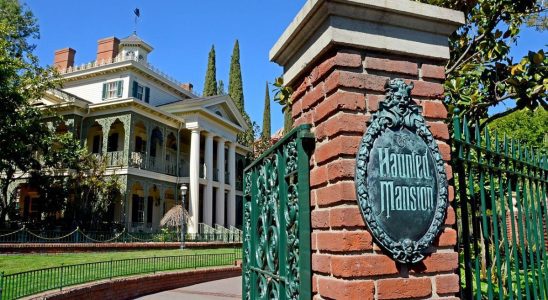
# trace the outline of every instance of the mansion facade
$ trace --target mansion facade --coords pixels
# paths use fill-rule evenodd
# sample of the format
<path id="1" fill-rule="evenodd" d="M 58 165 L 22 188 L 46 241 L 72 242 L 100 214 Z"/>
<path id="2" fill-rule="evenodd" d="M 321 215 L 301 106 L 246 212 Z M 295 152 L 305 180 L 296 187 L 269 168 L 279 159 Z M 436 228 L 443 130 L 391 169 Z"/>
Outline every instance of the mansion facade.
<path id="1" fill-rule="evenodd" d="M 189 213 L 188 232 L 195 233 L 211 227 L 233 228 L 241 226 L 242 181 L 245 158 L 249 149 L 237 143 L 237 135 L 247 129 L 244 119 L 232 100 L 226 95 L 201 98 L 193 93 L 191 84 L 182 84 L 158 70 L 148 62 L 148 56 L 154 49 L 134 33 L 125 39 L 107 38 L 98 41 L 97 56 L 93 62 L 78 66 L 74 65 L 75 50 L 68 48 L 55 51 L 54 65 L 63 77 L 63 88 L 48 91 L 37 104 L 52 109 L 63 117 L 64 123 L 54 129 L 58 132 L 72 131 L 81 140 L 89 152 L 106 160 L 109 173 L 118 175 L 122 184 L 121 198 L 112 209 L 113 221 L 121 223 L 130 231 L 154 231 L 159 229 L 160 220 L 167 211 L 182 200 L 180 187 L 185 184 L 188 188 L 185 205 Z M 22 182 L 17 185 L 20 216 L 32 217 L 40 206 L 38 197 L 31 187 Z"/>

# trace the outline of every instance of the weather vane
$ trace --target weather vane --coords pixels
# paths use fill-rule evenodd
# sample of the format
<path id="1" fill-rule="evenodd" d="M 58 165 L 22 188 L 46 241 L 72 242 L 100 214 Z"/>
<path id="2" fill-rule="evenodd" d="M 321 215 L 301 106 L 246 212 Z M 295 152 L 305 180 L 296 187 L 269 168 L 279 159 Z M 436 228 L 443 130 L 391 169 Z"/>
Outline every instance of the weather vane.
<path id="1" fill-rule="evenodd" d="M 134 27 L 134 31 L 136 34 L 137 30 L 137 23 L 139 19 L 140 15 L 140 12 L 139 8 L 135 8 L 134 11 L 135 16 Z"/>

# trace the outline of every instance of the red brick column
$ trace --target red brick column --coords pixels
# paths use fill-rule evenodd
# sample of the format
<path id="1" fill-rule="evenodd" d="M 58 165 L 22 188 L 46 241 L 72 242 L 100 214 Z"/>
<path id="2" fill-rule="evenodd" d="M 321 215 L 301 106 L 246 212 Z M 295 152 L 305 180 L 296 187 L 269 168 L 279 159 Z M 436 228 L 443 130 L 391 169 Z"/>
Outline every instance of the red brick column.
<path id="1" fill-rule="evenodd" d="M 444 231 L 435 243 L 437 249 L 422 262 L 409 267 L 395 262 L 376 245 L 364 222 L 357 204 L 354 180 L 355 158 L 359 143 L 367 127 L 366 123 L 377 109 L 379 101 L 384 100 L 384 85 L 388 78 L 401 77 L 414 82 L 413 96 L 415 101 L 423 107 L 423 113 L 438 144 L 444 160 L 450 161 L 449 134 L 446 122 L 447 112 L 441 101 L 444 90 L 441 82 L 444 78 L 444 63 L 346 48 L 338 48 L 323 58 L 319 64 L 300 78 L 294 94 L 293 115 L 296 124 L 311 123 L 316 136 L 316 147 L 311 162 L 310 182 L 311 186 L 312 254 L 313 286 L 316 299 L 394 299 L 417 298 L 441 298 L 455 295 L 459 291 L 458 256 L 454 249 L 456 244 L 455 215 L 453 208 L 448 208 Z M 452 168 L 446 163 L 448 179 L 452 179 Z M 454 189 L 450 186 L 449 201 L 453 201 Z"/>
<path id="2" fill-rule="evenodd" d="M 314 299 L 456 299 L 459 291 L 458 254 L 455 250 L 457 239 L 454 209 L 449 206 L 443 230 L 434 243 L 432 251 L 423 261 L 415 264 L 399 264 L 377 245 L 364 222 L 357 201 L 354 178 L 357 149 L 373 113 L 377 111 L 385 93 L 384 86 L 388 79 L 401 78 L 414 83 L 412 97 L 423 109 L 423 114 L 445 160 L 448 179 L 452 183 L 452 170 L 449 164 L 450 154 L 447 111 L 442 101 L 444 93 L 445 65 L 449 56 L 448 37 L 464 20 L 463 13 L 406 0 L 388 1 L 353 0 L 309 0 L 271 50 L 271 59 L 284 67 L 284 81 L 294 89 L 292 111 L 295 124 L 310 123 L 316 138 L 315 150 L 310 162 L 312 277 Z M 454 190 L 449 186 L 449 202 L 453 202 Z"/>

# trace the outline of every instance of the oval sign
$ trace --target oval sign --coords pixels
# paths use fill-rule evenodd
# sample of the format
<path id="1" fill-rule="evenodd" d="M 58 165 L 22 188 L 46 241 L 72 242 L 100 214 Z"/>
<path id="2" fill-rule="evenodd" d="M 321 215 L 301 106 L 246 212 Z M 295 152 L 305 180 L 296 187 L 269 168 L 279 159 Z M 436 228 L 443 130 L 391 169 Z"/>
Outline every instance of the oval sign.
<path id="1" fill-rule="evenodd" d="M 355 180 L 359 205 L 364 219 L 376 241 L 389 252 L 395 260 L 404 263 L 415 263 L 423 259 L 425 253 L 439 233 L 444 222 L 447 205 L 447 183 L 444 164 L 435 140 L 427 127 L 419 106 L 412 101 L 410 95 L 413 85 L 408 85 L 401 78 L 386 82 L 386 99 L 380 103 L 379 111 L 374 114 L 371 122 L 361 142 L 357 155 Z"/>

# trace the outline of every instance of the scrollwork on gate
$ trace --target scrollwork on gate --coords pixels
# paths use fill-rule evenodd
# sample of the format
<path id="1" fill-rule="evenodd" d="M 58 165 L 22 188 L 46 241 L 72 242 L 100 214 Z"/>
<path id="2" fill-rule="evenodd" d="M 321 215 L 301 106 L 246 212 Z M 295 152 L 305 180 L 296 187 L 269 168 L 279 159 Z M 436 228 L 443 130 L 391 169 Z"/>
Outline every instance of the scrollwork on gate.
<path id="1" fill-rule="evenodd" d="M 302 144 L 304 139 L 310 138 L 309 126 L 300 126 L 288 134 L 246 169 L 244 179 L 244 196 L 243 291 L 244 299 L 309 299 L 311 294 L 310 273 L 310 237 L 302 239 L 301 232 L 310 232 L 308 182 L 308 153 L 304 151 Z M 302 275 L 306 271 L 307 276 Z"/>

